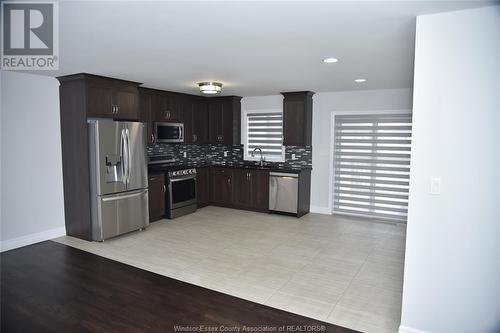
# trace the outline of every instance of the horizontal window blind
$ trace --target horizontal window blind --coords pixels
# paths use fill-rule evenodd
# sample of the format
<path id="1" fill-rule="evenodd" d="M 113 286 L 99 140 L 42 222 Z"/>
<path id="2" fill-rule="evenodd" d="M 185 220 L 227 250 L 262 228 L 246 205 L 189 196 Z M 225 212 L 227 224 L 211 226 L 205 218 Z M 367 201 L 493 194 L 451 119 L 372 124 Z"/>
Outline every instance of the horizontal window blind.
<path id="1" fill-rule="evenodd" d="M 341 115 L 335 117 L 334 175 L 334 211 L 390 220 L 406 221 L 407 215 L 410 166 L 411 136 L 412 121 L 410 113 L 399 114 Z"/>
<path id="2" fill-rule="evenodd" d="M 282 130 L 283 126 L 282 119 L 282 112 L 270 112 L 266 113 L 247 113 L 247 142 L 246 147 L 247 151 L 247 155 L 251 155 L 252 151 L 256 148 L 261 148 L 263 155 L 267 159 L 273 159 L 280 158 L 283 153 L 283 135 Z M 260 152 L 256 152 L 256 156 L 260 158 Z"/>

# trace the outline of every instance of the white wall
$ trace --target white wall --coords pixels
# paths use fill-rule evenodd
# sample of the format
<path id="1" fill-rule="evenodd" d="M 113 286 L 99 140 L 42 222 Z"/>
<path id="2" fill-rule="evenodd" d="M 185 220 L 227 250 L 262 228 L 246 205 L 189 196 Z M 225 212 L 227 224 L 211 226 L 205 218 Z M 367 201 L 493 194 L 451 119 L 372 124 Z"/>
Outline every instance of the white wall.
<path id="1" fill-rule="evenodd" d="M 334 153 L 330 151 L 331 113 L 337 111 L 354 111 L 406 110 L 411 109 L 411 89 L 389 89 L 387 90 L 368 90 L 316 93 L 313 97 L 313 124 L 312 153 L 313 164 L 311 198 L 311 211 L 330 214 L 331 210 L 331 203 L 329 199 L 330 181 L 330 163 Z M 283 101 L 283 95 L 247 97 L 242 99 L 242 110 L 277 109 L 282 109 Z"/>
<path id="2" fill-rule="evenodd" d="M 500 104 L 499 100 L 500 74 L 499 62 L 500 58 L 500 7 L 484 8 L 421 16 L 417 20 L 413 116 L 413 129 L 410 190 L 403 297 L 401 332 L 498 332 L 500 321 L 500 212 L 499 208 L 500 188 L 499 172 L 500 168 Z M 430 177 L 442 177 L 442 195 L 430 195 Z"/>
<path id="3" fill-rule="evenodd" d="M 58 81 L 54 78 L 36 75 L 2 71 L 1 77 L 1 195 L 1 215 L 0 238 L 2 251 L 59 236 L 65 234 L 60 131 Z"/>

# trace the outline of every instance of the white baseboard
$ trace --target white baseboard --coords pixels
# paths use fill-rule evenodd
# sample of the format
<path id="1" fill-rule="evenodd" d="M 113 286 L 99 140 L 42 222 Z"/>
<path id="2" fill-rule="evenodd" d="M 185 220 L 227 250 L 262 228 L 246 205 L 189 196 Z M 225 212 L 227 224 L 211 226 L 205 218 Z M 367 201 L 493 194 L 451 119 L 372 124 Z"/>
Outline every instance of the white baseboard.
<path id="1" fill-rule="evenodd" d="M 2 252 L 17 248 L 44 241 L 63 236 L 66 234 L 65 226 L 60 228 L 56 228 L 36 233 L 26 235 L 21 237 L 0 241 L 0 251 Z"/>
<path id="2" fill-rule="evenodd" d="M 425 331 L 401 325 L 398 332 L 401 333 L 430 333 Z"/>
<path id="3" fill-rule="evenodd" d="M 329 207 L 317 206 L 311 205 L 310 208 L 310 212 L 312 213 L 316 213 L 330 215 L 332 214 L 331 210 Z"/>

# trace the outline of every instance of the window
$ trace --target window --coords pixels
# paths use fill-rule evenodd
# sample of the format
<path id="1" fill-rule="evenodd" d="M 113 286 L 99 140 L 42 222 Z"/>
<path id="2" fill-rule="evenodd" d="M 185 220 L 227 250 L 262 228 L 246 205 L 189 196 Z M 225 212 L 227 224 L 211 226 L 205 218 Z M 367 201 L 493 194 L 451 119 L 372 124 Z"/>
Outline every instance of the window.
<path id="1" fill-rule="evenodd" d="M 255 148 L 262 148 L 262 154 L 266 161 L 284 161 L 283 133 L 282 111 L 270 111 L 266 112 L 245 112 L 244 119 L 245 136 L 244 141 L 245 145 L 244 160 L 260 160 L 260 152 L 256 150 L 254 158 L 250 155 Z"/>
<path id="2" fill-rule="evenodd" d="M 360 215 L 382 219 L 393 220 L 405 222 L 407 217 L 410 166 L 411 132 L 411 113 L 402 114 L 381 114 L 343 115 L 335 116 L 334 140 L 334 199 L 333 206 L 335 212 Z"/>

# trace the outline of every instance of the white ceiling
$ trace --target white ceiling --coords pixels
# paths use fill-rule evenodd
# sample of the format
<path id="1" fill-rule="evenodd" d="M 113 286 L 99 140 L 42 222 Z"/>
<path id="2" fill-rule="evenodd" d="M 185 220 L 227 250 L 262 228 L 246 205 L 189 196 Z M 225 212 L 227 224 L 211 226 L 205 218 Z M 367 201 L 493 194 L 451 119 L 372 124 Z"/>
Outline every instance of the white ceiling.
<path id="1" fill-rule="evenodd" d="M 123 1 L 101 2 L 67 1 L 60 3 L 60 70 L 56 72 L 40 72 L 40 74 L 55 76 L 84 72 L 143 82 L 145 86 L 188 93 L 197 93 L 197 81 L 214 80 L 224 83 L 223 95 L 255 96 L 276 94 L 283 91 L 312 90 L 318 92 L 363 89 L 410 88 L 412 81 L 415 19 L 417 15 L 492 4 L 478 1 L 412 1 L 390 2 L 371 1 L 319 2 L 167 2 Z M 326 57 L 336 57 L 340 62 L 326 65 L 321 60 Z M 366 78 L 367 82 L 358 85 L 352 81 L 356 78 Z"/>

